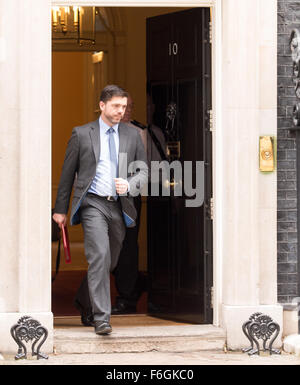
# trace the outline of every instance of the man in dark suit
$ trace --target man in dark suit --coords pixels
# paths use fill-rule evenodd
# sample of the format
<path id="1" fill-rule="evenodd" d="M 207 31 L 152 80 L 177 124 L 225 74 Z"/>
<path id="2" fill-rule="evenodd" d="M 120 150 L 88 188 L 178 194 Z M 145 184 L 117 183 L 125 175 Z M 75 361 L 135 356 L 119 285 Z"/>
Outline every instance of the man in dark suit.
<path id="1" fill-rule="evenodd" d="M 75 182 L 71 213 L 71 225 L 83 223 L 85 254 L 89 265 L 88 270 L 88 286 L 93 315 L 95 331 L 98 335 L 108 334 L 112 331 L 110 323 L 111 308 L 110 289 L 110 272 L 115 269 L 125 234 L 125 225 L 129 227 L 135 225 L 136 213 L 133 203 L 133 196 L 137 195 L 148 178 L 147 159 L 143 144 L 137 130 L 121 122 L 126 109 L 128 94 L 118 86 L 110 85 L 102 90 L 99 104 L 101 112 L 100 118 L 95 121 L 73 129 L 67 148 L 56 200 L 53 218 L 60 227 L 66 224 L 70 198 L 74 182 Z M 129 173 L 128 165 L 134 165 Z"/>

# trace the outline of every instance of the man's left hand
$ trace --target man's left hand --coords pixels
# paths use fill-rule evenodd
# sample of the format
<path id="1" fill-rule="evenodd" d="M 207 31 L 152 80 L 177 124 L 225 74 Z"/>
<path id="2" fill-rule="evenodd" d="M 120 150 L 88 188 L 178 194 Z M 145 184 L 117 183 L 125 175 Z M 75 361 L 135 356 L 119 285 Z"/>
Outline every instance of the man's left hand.
<path id="1" fill-rule="evenodd" d="M 126 193 L 128 190 L 129 185 L 127 180 L 126 180 L 122 178 L 115 178 L 115 185 L 117 194 L 121 195 Z"/>

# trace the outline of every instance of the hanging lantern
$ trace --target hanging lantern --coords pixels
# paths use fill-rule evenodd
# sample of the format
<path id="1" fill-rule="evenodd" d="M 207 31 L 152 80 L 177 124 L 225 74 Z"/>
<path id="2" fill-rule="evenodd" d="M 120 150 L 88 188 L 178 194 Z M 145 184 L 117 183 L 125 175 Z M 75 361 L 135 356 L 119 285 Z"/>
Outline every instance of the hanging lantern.
<path id="1" fill-rule="evenodd" d="M 95 45 L 95 7 L 85 7 L 72 6 L 68 7 L 52 7 L 52 38 L 55 43 L 68 43 L 73 42 L 82 45 Z"/>

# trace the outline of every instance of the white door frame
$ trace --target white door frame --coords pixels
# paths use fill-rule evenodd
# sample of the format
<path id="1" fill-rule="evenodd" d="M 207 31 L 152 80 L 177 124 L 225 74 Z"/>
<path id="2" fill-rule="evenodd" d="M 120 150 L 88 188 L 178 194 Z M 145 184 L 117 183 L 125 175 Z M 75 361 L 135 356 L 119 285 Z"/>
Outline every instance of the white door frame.
<path id="1" fill-rule="evenodd" d="M 222 251 L 223 247 L 222 230 L 222 198 L 223 192 L 222 171 L 222 151 L 223 151 L 221 130 L 222 126 L 222 25 L 222 0 L 151 0 L 153 1 L 145 0 L 93 0 L 83 0 L 79 1 L 69 0 L 51 0 L 51 6 L 67 6 L 76 5 L 80 6 L 125 7 L 210 7 L 212 16 L 212 92 L 213 126 L 212 140 L 213 150 L 213 202 L 214 206 L 213 213 L 213 298 L 213 323 L 216 327 L 220 325 L 220 315 L 222 300 L 222 267 L 223 255 Z"/>

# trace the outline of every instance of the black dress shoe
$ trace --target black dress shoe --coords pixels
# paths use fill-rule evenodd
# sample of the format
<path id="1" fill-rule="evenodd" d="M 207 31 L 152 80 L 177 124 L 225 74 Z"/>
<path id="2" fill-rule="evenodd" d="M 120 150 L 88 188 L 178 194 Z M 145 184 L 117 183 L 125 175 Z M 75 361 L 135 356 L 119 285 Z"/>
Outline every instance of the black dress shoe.
<path id="1" fill-rule="evenodd" d="M 75 307 L 77 308 L 81 315 L 81 321 L 82 325 L 87 326 L 94 326 L 94 322 L 92 308 L 90 307 L 86 307 L 86 308 L 77 300 L 75 300 L 74 303 Z"/>
<path id="2" fill-rule="evenodd" d="M 88 326 L 86 327 L 93 326 L 94 326 L 93 314 L 87 314 L 89 315 L 83 314 L 81 314 L 81 322 L 83 326 Z"/>
<path id="3" fill-rule="evenodd" d="M 112 332 L 112 328 L 110 324 L 108 322 L 102 321 L 94 321 L 95 331 L 96 334 L 99 335 L 106 335 L 111 333 Z"/>
<path id="4" fill-rule="evenodd" d="M 136 313 L 136 306 L 130 305 L 128 305 L 122 302 L 118 302 L 112 309 L 111 314 L 114 315 L 129 314 Z"/>

